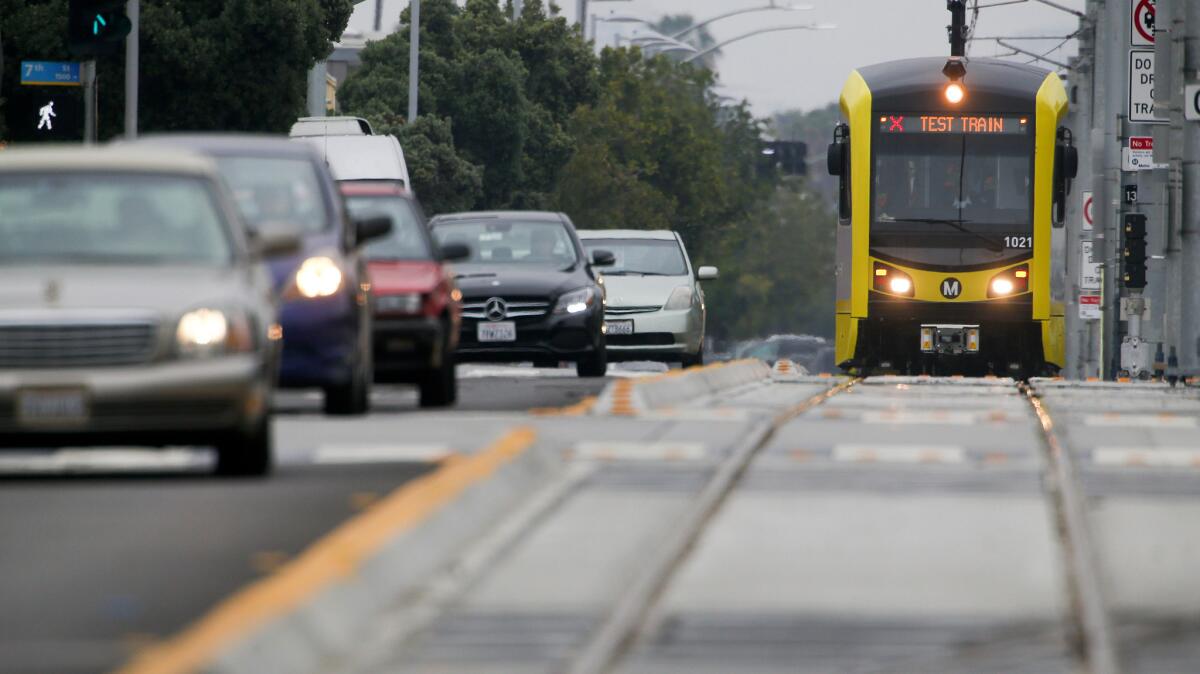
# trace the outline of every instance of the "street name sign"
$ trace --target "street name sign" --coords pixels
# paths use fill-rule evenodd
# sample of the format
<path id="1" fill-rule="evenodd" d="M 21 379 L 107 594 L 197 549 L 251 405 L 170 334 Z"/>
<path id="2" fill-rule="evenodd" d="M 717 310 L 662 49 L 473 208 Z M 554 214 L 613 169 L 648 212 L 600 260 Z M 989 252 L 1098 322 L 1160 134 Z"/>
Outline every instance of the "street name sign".
<path id="1" fill-rule="evenodd" d="M 25 85 L 52 86 L 81 86 L 80 69 L 80 64 L 76 62 L 34 61 L 22 61 L 20 65 L 20 84 Z"/>

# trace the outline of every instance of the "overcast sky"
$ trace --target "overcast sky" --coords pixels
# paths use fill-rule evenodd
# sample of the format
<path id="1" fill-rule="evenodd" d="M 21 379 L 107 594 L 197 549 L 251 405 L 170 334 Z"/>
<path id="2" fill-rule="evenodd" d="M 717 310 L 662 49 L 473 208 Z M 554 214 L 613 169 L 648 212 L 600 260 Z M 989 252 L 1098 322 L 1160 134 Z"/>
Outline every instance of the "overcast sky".
<path id="1" fill-rule="evenodd" d="M 804 4 L 814 6 L 811 11 L 749 13 L 712 23 L 709 28 L 718 40 L 725 40 L 759 28 L 810 23 L 834 23 L 836 30 L 781 32 L 753 37 L 726 47 L 717 67 L 726 95 L 749 99 L 756 113 L 764 116 L 779 110 L 795 108 L 811 109 L 835 100 L 849 71 L 856 67 L 887 60 L 917 56 L 949 55 L 945 27 L 949 21 L 945 0 L 778 0 L 779 4 Z M 1023 3 L 980 10 L 976 36 L 1066 36 L 1078 29 L 1077 17 L 1032 0 Z M 634 15 L 654 21 L 664 14 L 691 13 L 699 21 L 737 8 L 768 5 L 769 0 L 635 0 L 602 2 L 593 0 L 588 13 L 603 17 L 613 14 Z M 359 5 L 349 29 L 371 30 L 375 0 L 367 0 Z M 384 27 L 393 24 L 408 0 L 384 0 Z M 969 55 L 990 56 L 1004 51 L 989 41 L 972 44 Z M 1058 40 L 1024 40 L 1019 43 L 1041 54 L 1059 44 Z M 1076 51 L 1073 39 L 1048 57 L 1063 62 Z M 564 16 L 575 21 L 575 0 L 559 0 Z M 1060 4 L 1082 11 L 1085 0 L 1055 0 Z M 622 23 L 607 26 L 632 29 L 636 24 Z M 981 0 L 984 6 L 995 0 Z"/>

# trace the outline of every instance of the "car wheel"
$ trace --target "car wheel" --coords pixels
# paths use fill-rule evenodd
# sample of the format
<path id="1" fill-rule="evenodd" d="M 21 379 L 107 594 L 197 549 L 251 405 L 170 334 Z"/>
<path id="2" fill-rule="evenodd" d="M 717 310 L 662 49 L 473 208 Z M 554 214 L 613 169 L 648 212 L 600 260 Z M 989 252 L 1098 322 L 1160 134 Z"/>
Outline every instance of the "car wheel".
<path id="1" fill-rule="evenodd" d="M 254 430 L 248 433 L 241 431 L 234 431 L 216 444 L 216 471 L 217 475 L 249 477 L 264 476 L 270 473 L 272 468 L 272 443 L 269 416 L 264 416 Z"/>
<path id="2" fill-rule="evenodd" d="M 607 370 L 607 356 L 605 348 L 600 348 L 582 360 L 577 362 L 577 376 L 590 378 L 599 377 L 605 377 Z"/>
<path id="3" fill-rule="evenodd" d="M 684 354 L 682 358 L 682 368 L 698 367 L 704 364 L 703 352 L 701 350 L 695 354 Z"/>
<path id="4" fill-rule="evenodd" d="M 370 364 L 354 368 L 350 380 L 344 384 L 330 387 L 325 390 L 324 410 L 326 414 L 343 416 L 364 414 L 368 412 L 370 403 Z"/>
<path id="5" fill-rule="evenodd" d="M 453 360 L 448 359 L 441 368 L 427 372 L 421 378 L 419 382 L 419 404 L 423 408 L 443 407 L 453 405 L 457 399 L 457 385 L 456 366 Z"/>

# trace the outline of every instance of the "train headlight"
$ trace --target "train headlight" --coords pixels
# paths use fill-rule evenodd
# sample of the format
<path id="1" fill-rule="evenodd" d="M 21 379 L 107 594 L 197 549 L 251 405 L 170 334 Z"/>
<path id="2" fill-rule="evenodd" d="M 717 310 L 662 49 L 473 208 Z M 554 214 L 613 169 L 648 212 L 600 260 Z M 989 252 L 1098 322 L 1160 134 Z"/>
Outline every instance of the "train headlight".
<path id="1" fill-rule="evenodd" d="M 909 297 L 914 296 L 914 285 L 910 276 L 903 272 L 876 262 L 874 269 L 874 290 L 888 294 Z"/>
<path id="2" fill-rule="evenodd" d="M 989 298 L 1001 298 L 1023 293 L 1028 290 L 1028 281 L 1029 273 L 1027 264 L 1006 270 L 995 276 L 989 281 L 987 294 Z"/>
<path id="3" fill-rule="evenodd" d="M 908 294 L 912 289 L 912 283 L 910 279 L 902 276 L 895 276 L 889 280 L 889 288 L 893 293 L 903 295 Z"/>
<path id="4" fill-rule="evenodd" d="M 952 82 L 947 85 L 944 91 L 945 97 L 948 102 L 952 104 L 958 104 L 965 98 L 965 90 L 962 85 L 957 82 Z"/>

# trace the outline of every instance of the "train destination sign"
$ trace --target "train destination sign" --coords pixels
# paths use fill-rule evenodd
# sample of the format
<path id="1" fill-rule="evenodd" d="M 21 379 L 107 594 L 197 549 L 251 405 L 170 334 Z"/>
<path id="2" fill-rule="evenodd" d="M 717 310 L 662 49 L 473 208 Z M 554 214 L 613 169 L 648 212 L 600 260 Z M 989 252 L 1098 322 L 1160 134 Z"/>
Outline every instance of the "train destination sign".
<path id="1" fill-rule="evenodd" d="M 879 128 L 882 133 L 893 134 L 960 134 L 983 135 L 1018 135 L 1026 133 L 1028 126 L 1028 117 L 1022 116 L 973 115 L 965 114 L 880 114 L 879 119 Z"/>

